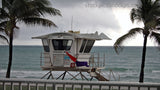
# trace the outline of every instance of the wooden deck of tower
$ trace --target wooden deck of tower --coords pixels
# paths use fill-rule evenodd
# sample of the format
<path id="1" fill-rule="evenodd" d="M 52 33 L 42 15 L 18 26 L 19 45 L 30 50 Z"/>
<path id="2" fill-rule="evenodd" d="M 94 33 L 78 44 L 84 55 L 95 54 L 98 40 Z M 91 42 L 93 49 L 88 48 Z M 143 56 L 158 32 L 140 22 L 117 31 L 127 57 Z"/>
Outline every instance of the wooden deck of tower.
<path id="1" fill-rule="evenodd" d="M 41 60 L 41 66 L 42 70 L 46 70 L 50 71 L 45 75 L 44 74 L 43 78 L 49 74 L 49 79 L 52 75 L 52 71 L 64 71 L 63 76 L 64 77 L 66 72 L 73 71 L 80 72 L 81 75 L 85 77 L 81 72 L 86 72 L 90 74 L 92 78 L 94 77 L 101 81 L 107 81 L 102 75 L 101 77 L 100 70 L 103 69 L 105 66 L 105 54 L 94 53 L 90 53 L 91 50 L 96 40 L 102 40 L 107 39 L 105 40 L 109 40 L 111 39 L 104 34 L 105 33 L 98 34 L 98 32 L 93 33 L 89 34 L 81 34 L 78 32 L 71 31 L 69 32 L 65 32 L 53 33 L 46 35 L 39 36 L 37 37 L 33 37 L 33 39 L 41 39 L 43 44 L 44 49 L 44 53 L 42 53 Z M 91 73 L 93 74 L 94 72 L 94 75 L 91 75 Z M 70 75 L 72 75 L 71 72 Z M 97 78 L 100 77 L 102 78 Z"/>

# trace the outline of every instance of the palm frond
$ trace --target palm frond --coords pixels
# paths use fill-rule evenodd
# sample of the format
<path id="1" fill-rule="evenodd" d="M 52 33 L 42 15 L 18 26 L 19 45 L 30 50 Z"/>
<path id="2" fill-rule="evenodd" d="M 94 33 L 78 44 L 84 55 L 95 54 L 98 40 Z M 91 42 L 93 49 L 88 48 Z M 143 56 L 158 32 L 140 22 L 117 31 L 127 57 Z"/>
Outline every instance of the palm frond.
<path id="1" fill-rule="evenodd" d="M 160 18 L 158 18 L 156 22 L 157 22 L 157 26 L 160 26 Z"/>
<path id="2" fill-rule="evenodd" d="M 36 17 L 28 17 L 30 18 L 25 18 L 20 21 L 22 21 L 29 25 L 33 25 L 37 24 L 49 27 L 54 26 L 52 27 L 57 27 L 53 22 L 47 19 Z"/>
<path id="3" fill-rule="evenodd" d="M 4 28 L 5 30 L 5 34 L 8 36 L 10 36 L 10 33 L 13 31 L 11 30 L 15 31 L 12 29 L 16 27 L 14 23 L 11 21 L 7 21 L 7 22 Z"/>
<path id="4" fill-rule="evenodd" d="M 9 44 L 9 42 L 7 38 L 3 35 L 0 35 L 0 39 L 1 39 L 5 41 Z"/>
<path id="5" fill-rule="evenodd" d="M 46 6 L 51 5 L 51 3 L 47 0 L 34 0 L 34 1 L 42 4 Z"/>
<path id="6" fill-rule="evenodd" d="M 153 0 L 155 1 L 151 0 L 139 0 L 139 5 L 138 3 L 137 8 L 132 9 L 131 12 L 131 20 L 133 21 L 134 20 L 143 21 L 144 23 L 145 25 L 145 23 L 151 21 L 149 20 L 156 19 L 154 18 L 160 15 L 160 7 L 159 0 Z"/>
<path id="7" fill-rule="evenodd" d="M 156 18 L 152 18 L 152 19 L 145 23 L 145 27 L 146 27 L 151 30 L 155 30 L 157 26 L 157 22 Z"/>
<path id="8" fill-rule="evenodd" d="M 138 9 L 133 8 L 130 13 L 130 18 L 133 24 L 135 20 L 140 21 L 142 21 L 141 11 L 142 10 Z"/>
<path id="9" fill-rule="evenodd" d="M 8 8 L 8 9 L 12 7 L 12 6 L 10 1 L 12 0 L 2 0 L 2 8 Z"/>
<path id="10" fill-rule="evenodd" d="M 16 15 L 18 19 L 32 17 L 41 17 L 41 13 L 33 8 L 29 8 L 28 6 L 28 10 L 27 8 L 26 10 L 24 6 L 23 8 L 25 9 L 20 10 L 22 9 L 19 9 L 19 12 L 18 10 Z"/>
<path id="11" fill-rule="evenodd" d="M 17 16 L 23 12 L 25 12 L 27 8 L 26 6 L 26 2 L 23 0 L 13 0 L 12 7 L 10 10 L 10 14 L 16 16 Z"/>
<path id="12" fill-rule="evenodd" d="M 155 22 L 156 25 L 154 30 L 156 31 L 160 30 L 160 18 L 159 18 L 157 19 L 156 20 L 156 24 Z"/>
<path id="13" fill-rule="evenodd" d="M 0 32 L 4 32 L 5 30 L 5 29 L 0 27 Z"/>
<path id="14" fill-rule="evenodd" d="M 62 16 L 60 11 L 57 9 L 49 7 L 47 7 L 40 9 L 39 7 L 38 11 L 39 9 L 39 12 L 45 13 L 56 16 L 56 15 L 61 16 Z"/>
<path id="15" fill-rule="evenodd" d="M 9 35 L 7 35 L 8 31 L 7 34 L 4 28 L 0 28 L 0 33 L 1 33 L 5 36 L 9 37 Z"/>
<path id="16" fill-rule="evenodd" d="M 121 47 L 123 43 L 126 39 L 131 37 L 137 34 L 138 33 L 142 33 L 143 32 L 143 28 L 134 28 L 132 29 L 126 34 L 117 39 L 115 43 L 114 44 L 114 48 L 117 54 L 118 54 L 121 49 L 122 51 L 122 47 Z"/>
<path id="17" fill-rule="evenodd" d="M 8 25 L 9 23 L 9 21 L 2 21 L 0 24 L 0 31 L 2 32 L 7 36 L 9 36 L 9 31 L 11 30 L 8 30 L 10 25 Z"/>
<path id="18" fill-rule="evenodd" d="M 28 1 L 24 4 L 21 4 L 26 6 L 21 6 L 20 9 L 18 8 L 19 9 L 15 11 L 18 12 L 16 14 L 17 18 L 22 18 L 35 17 L 39 17 L 43 16 L 47 14 L 55 16 L 56 15 L 61 16 L 61 14 L 59 10 L 48 6 L 48 4 L 47 6 L 48 0 L 31 0 L 33 1 Z"/>
<path id="19" fill-rule="evenodd" d="M 8 21 L 4 21 L 0 22 L 0 27 L 5 27 L 6 26 Z"/>
<path id="20" fill-rule="evenodd" d="M 150 12 L 156 15 L 156 16 L 160 16 L 160 0 L 155 0 L 155 1 L 152 6 L 153 6 L 151 11 L 153 12 Z"/>
<path id="21" fill-rule="evenodd" d="M 147 9 L 149 10 L 145 12 L 148 12 L 146 16 L 147 20 L 149 21 L 155 19 L 157 19 L 157 15 L 159 18 L 160 14 L 160 4 L 158 0 L 156 0 L 150 4 L 150 9 Z M 153 4 L 152 5 L 152 3 L 153 3 Z"/>
<path id="22" fill-rule="evenodd" d="M 160 33 L 154 32 L 152 32 L 150 36 L 150 37 L 154 39 L 159 46 L 160 46 Z"/>
<path id="23" fill-rule="evenodd" d="M 0 19 L 4 19 L 9 17 L 8 13 L 2 8 L 0 8 Z"/>
<path id="24" fill-rule="evenodd" d="M 55 15 L 61 16 L 61 14 L 59 10 L 48 6 L 45 2 L 46 1 L 48 2 L 48 0 L 42 0 L 43 1 L 39 0 L 32 0 L 34 1 L 27 2 L 30 9 L 31 7 L 32 11 L 33 12 L 37 12 L 38 10 L 38 13 L 42 15 L 46 14 Z"/>

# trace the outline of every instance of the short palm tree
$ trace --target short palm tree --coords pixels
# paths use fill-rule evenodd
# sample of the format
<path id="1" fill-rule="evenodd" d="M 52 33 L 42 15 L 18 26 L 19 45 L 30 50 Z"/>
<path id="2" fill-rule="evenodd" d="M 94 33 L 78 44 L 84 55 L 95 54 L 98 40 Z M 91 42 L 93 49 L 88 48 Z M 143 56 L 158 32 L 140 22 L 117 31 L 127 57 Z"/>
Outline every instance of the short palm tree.
<path id="1" fill-rule="evenodd" d="M 142 58 L 141 69 L 140 73 L 139 82 L 143 82 L 144 78 L 144 72 L 145 60 L 146 52 L 147 38 L 149 37 L 154 39 L 158 45 L 159 47 L 160 45 L 160 32 L 159 34 L 160 28 L 160 1 L 158 0 L 139 0 L 139 3 L 135 9 L 134 7 L 131 11 L 131 16 L 130 14 L 131 20 L 133 23 L 136 19 L 139 23 L 139 21 L 143 22 L 144 26 L 143 28 L 134 28 L 132 29 L 126 34 L 117 39 L 115 43 L 114 44 L 115 51 L 118 53 L 123 43 L 126 39 L 131 37 L 137 34 L 138 33 L 142 33 L 144 37 L 143 47 Z"/>
<path id="2" fill-rule="evenodd" d="M 29 24 L 33 25 L 37 24 L 49 27 L 52 26 L 56 27 L 56 25 L 50 20 L 44 18 L 43 16 L 46 14 L 52 15 L 54 16 L 56 15 L 61 16 L 61 14 L 59 10 L 54 8 L 50 7 L 50 2 L 47 0 L 2 0 L 2 7 L 0 9 L 0 19 L 1 23 L 2 23 L 0 27 L 4 27 L 5 34 L 8 36 L 9 46 L 9 59 L 7 71 L 6 76 L 6 78 L 10 78 L 10 74 L 12 62 L 12 57 L 13 39 L 14 33 L 16 29 L 19 29 L 17 25 L 15 25 L 19 22 L 23 22 L 28 25 Z M 2 37 L 3 39 L 3 36 Z"/>

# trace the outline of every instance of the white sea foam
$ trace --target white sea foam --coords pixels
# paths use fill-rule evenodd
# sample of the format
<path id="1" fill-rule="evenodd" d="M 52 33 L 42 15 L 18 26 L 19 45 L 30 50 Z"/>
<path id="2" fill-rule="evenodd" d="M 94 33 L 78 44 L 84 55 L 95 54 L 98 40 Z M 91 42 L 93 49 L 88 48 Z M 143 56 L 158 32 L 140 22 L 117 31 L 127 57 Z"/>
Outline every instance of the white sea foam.
<path id="1" fill-rule="evenodd" d="M 152 73 L 160 73 L 160 70 L 152 70 Z"/>
<path id="2" fill-rule="evenodd" d="M 39 78 L 39 79 L 49 72 L 50 71 L 30 71 L 18 70 L 15 70 L 11 71 L 11 77 L 16 78 Z M 52 73 L 54 78 L 56 78 L 60 76 L 60 75 L 64 73 L 63 71 L 53 71 Z M 0 78 L 4 78 L 6 73 L 6 70 L 0 70 Z M 72 78 L 67 72 L 65 79 L 66 78 Z M 73 74 L 71 75 L 76 75 L 79 73 L 77 72 L 69 72 Z M 86 73 L 82 73 L 87 77 L 88 77 L 90 76 Z M 80 76 L 77 77 L 80 78 Z"/>

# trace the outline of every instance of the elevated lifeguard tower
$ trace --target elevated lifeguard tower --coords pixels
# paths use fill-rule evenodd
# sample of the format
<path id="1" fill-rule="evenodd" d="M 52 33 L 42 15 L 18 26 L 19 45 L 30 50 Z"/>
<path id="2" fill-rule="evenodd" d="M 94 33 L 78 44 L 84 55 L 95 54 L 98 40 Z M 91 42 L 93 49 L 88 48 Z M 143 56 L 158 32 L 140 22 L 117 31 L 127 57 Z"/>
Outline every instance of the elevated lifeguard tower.
<path id="1" fill-rule="evenodd" d="M 94 78 L 95 78 L 100 81 L 108 81 L 108 79 L 107 79 L 101 75 L 100 71 L 105 67 L 105 56 L 104 54 L 102 59 L 98 53 L 97 55 L 94 53 L 91 54 L 90 52 L 96 40 L 102 40 L 107 39 L 105 40 L 109 40 L 111 39 L 104 34 L 105 33 L 98 34 L 98 32 L 87 34 L 80 34 L 80 32 L 78 31 L 71 31 L 67 32 L 63 32 L 53 33 L 36 37 L 31 37 L 34 39 L 41 39 L 43 44 L 44 49 L 44 53 L 43 54 L 44 60 L 41 60 L 41 66 L 42 70 L 48 70 L 49 72 L 45 74 L 42 78 L 48 77 L 47 79 L 51 78 L 53 79 L 57 79 L 62 78 L 62 81 L 65 77 L 66 73 L 68 73 L 72 78 L 73 79 L 77 79 L 76 77 L 79 75 L 81 75 L 82 79 L 91 80 Z M 65 71 L 59 77 L 55 78 L 52 72 L 54 71 Z M 85 72 L 89 73 L 91 78 L 89 79 L 81 72 Z M 70 71 L 76 72 L 80 72 L 76 75 L 73 75 Z"/>

